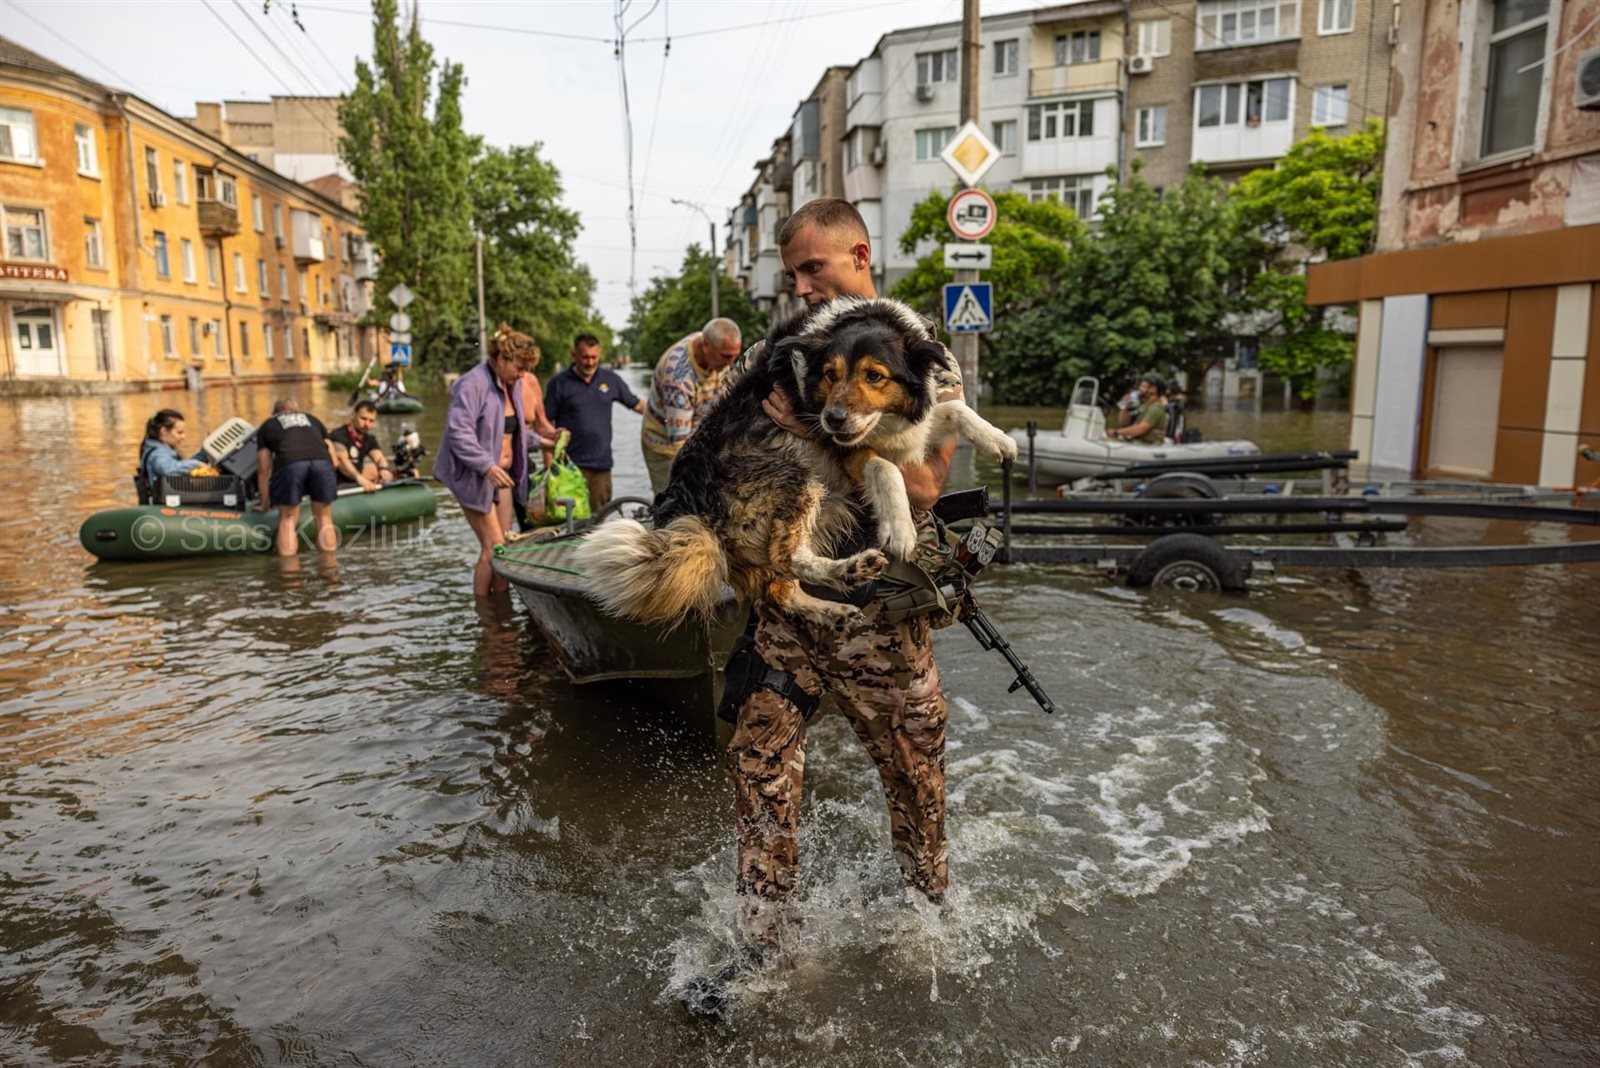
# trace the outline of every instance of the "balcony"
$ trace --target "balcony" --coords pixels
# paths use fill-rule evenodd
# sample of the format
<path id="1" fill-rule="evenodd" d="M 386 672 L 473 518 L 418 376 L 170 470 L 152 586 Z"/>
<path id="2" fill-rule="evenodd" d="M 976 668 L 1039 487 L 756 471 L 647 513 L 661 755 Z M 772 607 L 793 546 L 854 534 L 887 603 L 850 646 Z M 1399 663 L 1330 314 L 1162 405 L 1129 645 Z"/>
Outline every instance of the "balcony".
<path id="1" fill-rule="evenodd" d="M 1052 96 L 1119 88 L 1120 60 L 1115 57 L 1092 62 L 1034 68 L 1030 70 L 1029 96 L 1033 97 Z"/>
<path id="2" fill-rule="evenodd" d="M 325 257 L 323 234 L 320 218 L 316 213 L 296 209 L 291 211 L 291 233 L 293 254 L 297 264 L 321 263 Z"/>
<path id="3" fill-rule="evenodd" d="M 202 235 L 208 237 L 225 237 L 237 234 L 240 229 L 238 212 L 235 205 L 212 199 L 197 199 L 197 210 L 199 226 Z"/>

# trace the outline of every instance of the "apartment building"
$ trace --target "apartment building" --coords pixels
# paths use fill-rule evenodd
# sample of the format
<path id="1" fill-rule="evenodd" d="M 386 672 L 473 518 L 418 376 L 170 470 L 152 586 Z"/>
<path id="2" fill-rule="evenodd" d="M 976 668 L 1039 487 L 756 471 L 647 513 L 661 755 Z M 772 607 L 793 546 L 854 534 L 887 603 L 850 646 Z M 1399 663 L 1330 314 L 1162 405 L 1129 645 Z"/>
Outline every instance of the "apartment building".
<path id="1" fill-rule="evenodd" d="M 305 182 L 336 174 L 348 180 L 351 174 L 340 159 L 338 142 L 342 132 L 338 117 L 339 97 L 272 96 L 266 101 L 237 100 L 218 102 L 196 102 L 196 115 L 185 120 L 246 156 L 296 181 Z"/>
<path id="2" fill-rule="evenodd" d="M 1269 164 L 1317 124 L 1338 133 L 1383 110 L 1395 0 L 1101 0 L 1074 1 L 981 19 L 980 124 L 1004 154 L 982 183 L 989 189 L 1062 200 L 1092 219 L 1100 197 L 1135 158 L 1150 183 L 1162 187 L 1179 182 L 1196 162 L 1226 177 Z M 891 31 L 847 73 L 842 194 L 861 210 L 872 239 L 880 289 L 894 285 L 933 244 L 905 253 L 898 246 L 914 205 L 935 189 L 950 189 L 955 180 L 938 156 L 960 126 L 960 22 Z"/>
<path id="3" fill-rule="evenodd" d="M 0 390 L 15 392 L 146 389 L 180 385 L 190 369 L 224 380 L 300 378 L 356 365 L 379 339 L 356 322 L 367 310 L 374 263 L 354 213 L 130 93 L 110 89 L 0 37 L 0 224 L 5 240 L 0 266 Z"/>
<path id="4" fill-rule="evenodd" d="M 1353 379 L 1350 442 L 1374 473 L 1567 486 L 1600 478 L 1600 462 L 1583 458 L 1580 445 L 1600 446 L 1600 94 L 1600 0 L 1462 0 L 1458 3 L 1399 4 L 1377 251 L 1368 257 L 1315 266 L 1308 273 L 1308 299 L 1319 304 L 1359 304 L 1359 323 Z"/>

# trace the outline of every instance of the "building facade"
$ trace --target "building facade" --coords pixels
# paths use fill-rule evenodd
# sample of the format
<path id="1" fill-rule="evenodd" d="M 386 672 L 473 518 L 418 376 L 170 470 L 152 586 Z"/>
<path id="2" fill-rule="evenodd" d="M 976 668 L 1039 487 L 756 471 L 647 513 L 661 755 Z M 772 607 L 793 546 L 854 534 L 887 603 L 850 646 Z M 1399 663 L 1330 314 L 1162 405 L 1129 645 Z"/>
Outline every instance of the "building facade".
<path id="1" fill-rule="evenodd" d="M 304 377 L 359 365 L 379 342 L 373 330 L 356 325 L 369 303 L 372 256 L 354 213 L 130 93 L 111 90 L 0 37 L 0 224 L 5 242 L 0 263 L 0 389 L 15 392 L 148 389 L 181 385 L 195 369 L 206 379 L 242 380 Z"/>
<path id="2" fill-rule="evenodd" d="M 1600 207 L 1600 101 L 1578 81 L 1581 66 L 1600 79 L 1600 42 L 1579 36 L 1600 21 L 1600 0 L 1466 0 L 1399 6 L 1378 243 L 1373 256 L 1312 267 L 1307 298 L 1321 304 L 1357 304 L 1359 311 L 1350 441 L 1373 473 L 1564 486 L 1600 479 L 1600 463 L 1581 456 L 1581 445 L 1600 446 Z"/>

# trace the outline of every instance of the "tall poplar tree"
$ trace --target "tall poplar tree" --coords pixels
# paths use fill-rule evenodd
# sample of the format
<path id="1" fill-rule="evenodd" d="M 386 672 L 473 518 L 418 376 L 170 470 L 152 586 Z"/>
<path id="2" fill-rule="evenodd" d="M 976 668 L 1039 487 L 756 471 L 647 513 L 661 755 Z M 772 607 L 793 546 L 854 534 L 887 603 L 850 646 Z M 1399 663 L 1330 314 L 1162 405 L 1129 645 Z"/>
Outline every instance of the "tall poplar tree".
<path id="1" fill-rule="evenodd" d="M 357 60 L 355 89 L 340 103 L 341 155 L 361 189 L 362 223 L 381 260 L 375 286 L 374 318 L 385 323 L 394 310 L 386 294 L 403 281 L 416 296 L 409 308 L 417 362 L 453 365 L 456 346 L 465 334 L 464 319 L 472 300 L 473 242 L 469 179 L 478 141 L 463 132 L 460 99 L 464 76 L 460 64 L 437 62 L 413 11 L 409 26 L 402 32 L 397 0 L 373 0 L 373 53 L 371 61 Z"/>

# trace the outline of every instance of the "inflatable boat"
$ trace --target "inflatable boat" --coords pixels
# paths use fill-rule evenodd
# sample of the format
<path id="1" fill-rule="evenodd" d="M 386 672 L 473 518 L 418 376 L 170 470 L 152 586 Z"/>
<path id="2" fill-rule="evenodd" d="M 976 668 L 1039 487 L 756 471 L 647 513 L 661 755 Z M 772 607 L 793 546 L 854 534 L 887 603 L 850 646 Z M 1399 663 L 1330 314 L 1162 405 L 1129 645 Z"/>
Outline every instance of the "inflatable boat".
<path id="1" fill-rule="evenodd" d="M 419 399 L 404 393 L 390 392 L 374 402 L 379 414 L 410 414 L 424 411 L 424 403 Z"/>
<path id="2" fill-rule="evenodd" d="M 1145 443 L 1106 438 L 1104 414 L 1098 404 L 1098 379 L 1086 377 L 1077 380 L 1062 431 L 1037 431 L 1032 443 L 1034 462 L 1039 473 L 1067 480 L 1110 475 L 1135 465 L 1217 459 L 1259 455 L 1258 445 L 1247 440 Z M 1019 428 L 1008 432 L 1021 451 L 1015 472 L 1025 477 L 1030 445 L 1027 430 Z"/>

